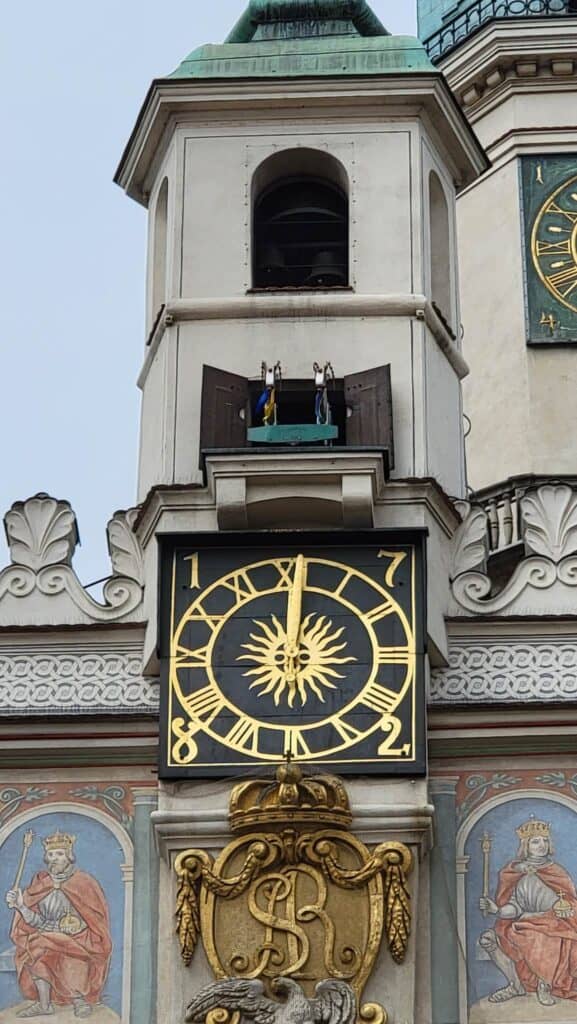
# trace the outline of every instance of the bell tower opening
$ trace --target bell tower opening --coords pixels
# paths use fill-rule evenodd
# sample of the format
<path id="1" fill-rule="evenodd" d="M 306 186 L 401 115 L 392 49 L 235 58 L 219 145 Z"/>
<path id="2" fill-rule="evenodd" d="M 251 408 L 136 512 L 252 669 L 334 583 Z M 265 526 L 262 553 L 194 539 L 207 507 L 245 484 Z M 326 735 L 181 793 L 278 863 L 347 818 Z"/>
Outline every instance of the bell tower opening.
<path id="1" fill-rule="evenodd" d="M 257 170 L 253 184 L 253 285 L 255 289 L 309 289 L 344 288 L 349 286 L 349 208 L 347 175 L 341 163 L 325 152 L 300 148 L 273 154 Z"/>

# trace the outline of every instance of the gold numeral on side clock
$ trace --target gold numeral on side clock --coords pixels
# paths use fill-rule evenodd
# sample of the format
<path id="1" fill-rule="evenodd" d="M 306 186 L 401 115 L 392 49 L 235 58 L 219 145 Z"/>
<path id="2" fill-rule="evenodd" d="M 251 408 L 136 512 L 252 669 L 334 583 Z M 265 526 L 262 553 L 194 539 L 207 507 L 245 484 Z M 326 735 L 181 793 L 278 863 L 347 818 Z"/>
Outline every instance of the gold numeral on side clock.
<path id="1" fill-rule="evenodd" d="M 200 589 L 199 572 L 199 553 L 196 552 L 182 559 L 186 562 L 190 562 L 191 573 L 190 580 L 189 589 L 193 590 L 196 589 Z"/>

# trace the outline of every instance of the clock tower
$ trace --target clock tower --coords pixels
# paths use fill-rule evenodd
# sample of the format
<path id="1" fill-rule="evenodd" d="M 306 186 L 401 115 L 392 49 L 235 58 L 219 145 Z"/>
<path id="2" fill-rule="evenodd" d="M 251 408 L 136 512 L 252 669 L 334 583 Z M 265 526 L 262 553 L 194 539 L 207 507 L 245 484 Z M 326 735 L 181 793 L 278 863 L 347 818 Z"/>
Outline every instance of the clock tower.
<path id="1" fill-rule="evenodd" d="M 391 36 L 364 0 L 252 0 L 224 43 L 195 48 L 171 75 L 153 82 L 119 166 L 116 181 L 148 211 L 147 337 L 140 380 L 142 402 L 137 533 L 144 554 L 146 621 L 144 671 L 160 677 L 160 796 L 155 828 L 159 847 L 182 879 L 177 911 L 184 959 L 192 961 L 197 864 L 211 892 L 225 893 L 203 854 L 185 849 L 191 835 L 221 849 L 228 780 L 252 774 L 271 782 L 283 758 L 296 763 L 293 789 L 281 784 L 283 806 L 316 792 L 313 776 L 332 771 L 346 777 L 353 811 L 366 821 L 366 839 L 381 851 L 358 876 L 359 887 L 382 863 L 390 890 L 390 946 L 400 964 L 408 952 L 406 876 L 414 863 L 414 913 L 425 912 L 432 811 L 428 801 L 425 708 L 430 666 L 446 661 L 450 545 L 461 521 L 454 500 L 466 495 L 461 383 L 469 371 L 461 350 L 455 200 L 488 167 L 484 152 L 418 39 Z M 294 891 L 283 912 L 274 910 L 277 890 L 254 889 L 249 901 L 252 918 L 265 921 L 261 897 L 267 901 L 266 964 L 250 977 L 274 978 L 281 961 L 289 974 L 308 962 L 301 924 L 318 919 L 326 930 L 342 912 L 342 898 L 325 910 L 322 874 L 315 894 L 305 841 L 283 834 L 283 853 Z M 381 953 L 374 981 L 376 1004 L 394 1001 L 396 1020 L 413 1020 L 417 999 L 427 999 L 413 953 L 393 980 Z M 171 1019 L 181 1019 L 185 977 L 177 963 L 159 973 L 160 999 Z M 328 972 L 335 978 L 352 978 L 359 953 L 345 947 Z M 291 931 L 286 963 L 272 947 L 269 929 Z M 290 928 L 284 921 L 298 896 L 300 871 L 308 896 Z M 210 963 L 215 922 L 204 905 L 203 939 Z M 267 837 L 250 849 L 249 866 L 265 847 L 276 857 L 280 846 Z M 172 905 L 172 878 L 161 874 L 160 906 Z M 248 954 L 238 950 L 225 970 L 241 977 Z M 193 959 L 193 984 L 206 981 L 206 965 Z M 294 973 L 307 985 L 323 976 Z"/>
<path id="2" fill-rule="evenodd" d="M 223 45 L 205 45 L 189 54 L 170 76 L 153 82 L 121 161 L 116 181 L 149 212 L 148 335 L 139 382 L 143 393 L 138 498 L 144 503 L 138 526 L 150 578 L 158 574 L 158 538 L 166 534 L 232 530 L 421 528 L 429 531 L 428 637 L 433 657 L 447 653 L 443 611 L 447 596 L 447 546 L 459 520 L 448 497 L 466 494 L 460 383 L 469 371 L 460 349 L 454 197 L 486 167 L 485 155 L 418 39 L 391 36 L 364 1 L 350 5 L 304 1 L 289 4 L 252 2 Z M 156 589 L 147 587 L 149 622 L 145 662 L 156 671 Z"/>

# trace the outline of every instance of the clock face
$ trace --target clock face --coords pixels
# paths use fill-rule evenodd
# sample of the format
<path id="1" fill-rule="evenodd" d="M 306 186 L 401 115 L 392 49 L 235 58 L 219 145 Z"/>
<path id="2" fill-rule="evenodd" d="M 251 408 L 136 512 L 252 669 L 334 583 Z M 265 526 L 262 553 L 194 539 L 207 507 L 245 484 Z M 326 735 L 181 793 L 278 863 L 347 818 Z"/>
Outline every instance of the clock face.
<path id="1" fill-rule="evenodd" d="M 172 546 L 166 555 L 163 592 L 170 605 L 168 635 L 160 639 L 163 656 L 162 773 L 167 776 L 234 774 L 255 763 L 277 765 L 288 753 L 296 760 L 311 763 L 327 761 L 341 770 L 417 773 L 423 769 L 422 714 L 422 583 L 421 538 L 403 544 L 389 534 L 372 532 L 368 543 L 336 541 L 330 534 L 273 535 L 244 537 L 220 535 L 193 547 Z"/>
<path id="2" fill-rule="evenodd" d="M 577 314 L 577 174 L 561 184 L 547 197 L 540 210 L 535 221 L 532 237 L 532 253 L 534 264 L 543 283 L 553 297 L 560 303 Z"/>
<path id="3" fill-rule="evenodd" d="M 573 155 L 524 156 L 521 161 L 522 202 L 526 253 L 525 274 L 528 341 L 539 344 L 577 341 L 577 156 Z"/>

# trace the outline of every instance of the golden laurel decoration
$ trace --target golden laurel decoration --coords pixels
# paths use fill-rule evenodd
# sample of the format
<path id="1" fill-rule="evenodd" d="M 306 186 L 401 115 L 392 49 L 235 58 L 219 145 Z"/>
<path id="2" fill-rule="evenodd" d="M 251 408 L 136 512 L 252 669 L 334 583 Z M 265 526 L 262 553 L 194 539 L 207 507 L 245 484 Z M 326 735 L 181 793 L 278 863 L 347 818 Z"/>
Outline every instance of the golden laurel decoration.
<path id="1" fill-rule="evenodd" d="M 299 768 L 289 762 L 278 769 L 276 781 L 254 779 L 234 787 L 230 803 L 231 830 L 237 835 L 216 859 L 203 850 L 185 850 L 174 862 L 178 883 L 176 910 L 177 931 L 183 962 L 189 966 L 200 936 L 215 978 L 259 979 L 269 986 L 278 977 L 294 977 L 309 992 L 322 977 L 348 981 L 360 1003 L 359 1020 L 368 1024 L 385 1024 L 386 1012 L 377 1004 L 360 1004 L 362 992 L 375 963 L 384 931 L 392 959 L 399 965 L 405 960 L 411 929 L 411 904 L 407 880 L 413 866 L 413 855 L 403 843 L 390 841 L 370 850 L 350 832 L 351 815 L 346 790 L 339 779 L 327 775 L 303 778 Z"/>

